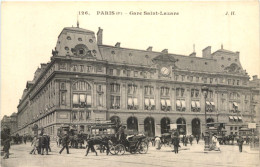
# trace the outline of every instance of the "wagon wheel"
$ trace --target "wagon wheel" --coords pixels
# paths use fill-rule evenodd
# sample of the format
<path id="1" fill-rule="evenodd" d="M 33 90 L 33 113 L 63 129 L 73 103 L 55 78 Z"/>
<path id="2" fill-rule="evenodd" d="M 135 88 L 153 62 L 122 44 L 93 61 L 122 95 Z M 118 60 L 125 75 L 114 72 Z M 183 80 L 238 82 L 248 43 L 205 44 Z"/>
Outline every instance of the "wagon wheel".
<path id="1" fill-rule="evenodd" d="M 121 144 L 119 144 L 115 146 L 115 154 L 118 155 L 123 155 L 125 152 L 125 146 Z"/>
<path id="2" fill-rule="evenodd" d="M 146 142 L 142 141 L 139 145 L 138 147 L 140 155 L 141 154 L 146 154 L 148 150 L 148 144 Z"/>
<path id="3" fill-rule="evenodd" d="M 112 155 L 116 155 L 116 152 L 115 145 L 111 145 L 113 144 L 109 145 L 109 148 L 110 152 Z"/>

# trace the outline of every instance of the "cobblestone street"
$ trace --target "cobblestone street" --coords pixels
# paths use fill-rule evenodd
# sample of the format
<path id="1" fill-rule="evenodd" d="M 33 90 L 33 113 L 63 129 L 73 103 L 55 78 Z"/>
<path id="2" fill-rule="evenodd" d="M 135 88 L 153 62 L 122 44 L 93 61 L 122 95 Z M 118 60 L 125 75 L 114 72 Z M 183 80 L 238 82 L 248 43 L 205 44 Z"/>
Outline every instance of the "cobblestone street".
<path id="1" fill-rule="evenodd" d="M 49 167 L 65 167 L 74 166 L 78 167 L 85 166 L 93 166 L 97 167 L 110 166 L 116 167 L 129 166 L 141 167 L 142 166 L 156 166 L 165 167 L 178 165 L 179 166 L 221 166 L 225 167 L 227 166 L 250 167 L 259 166 L 259 153 L 250 151 L 249 146 L 244 145 L 244 151 L 240 154 L 238 150 L 238 146 L 234 145 L 229 145 L 221 146 L 221 152 L 215 152 L 203 153 L 204 146 L 202 141 L 198 144 L 189 145 L 186 147 L 181 145 L 181 148 L 178 155 L 172 152 L 172 148 L 163 146 L 161 150 L 157 150 L 153 147 L 149 147 L 148 154 L 135 154 L 125 153 L 125 155 L 117 156 L 109 154 L 109 157 L 104 153 L 98 153 L 98 157 L 94 153 L 90 153 L 86 158 L 85 153 L 85 149 L 70 149 L 70 154 L 66 154 L 66 150 L 65 149 L 61 155 L 57 152 L 61 149 L 52 142 L 52 152 L 48 155 L 30 155 L 29 153 L 31 149 L 30 143 L 19 145 L 12 145 L 10 152 L 11 154 L 9 159 L 5 160 L 1 158 L 1 162 L 3 167 L 30 167 L 34 166 Z"/>

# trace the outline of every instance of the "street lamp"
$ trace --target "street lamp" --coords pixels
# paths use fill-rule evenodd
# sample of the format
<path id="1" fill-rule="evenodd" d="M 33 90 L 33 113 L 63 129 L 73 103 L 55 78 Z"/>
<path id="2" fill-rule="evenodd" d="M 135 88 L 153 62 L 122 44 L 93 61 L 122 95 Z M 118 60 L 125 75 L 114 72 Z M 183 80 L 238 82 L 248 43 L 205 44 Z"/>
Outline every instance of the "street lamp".
<path id="1" fill-rule="evenodd" d="M 205 129 L 204 140 L 205 142 L 204 151 L 209 151 L 209 135 L 207 131 L 207 122 L 206 107 L 206 100 L 208 93 L 209 90 L 207 86 L 203 86 L 202 88 L 202 92 L 204 96 L 205 102 Z"/>

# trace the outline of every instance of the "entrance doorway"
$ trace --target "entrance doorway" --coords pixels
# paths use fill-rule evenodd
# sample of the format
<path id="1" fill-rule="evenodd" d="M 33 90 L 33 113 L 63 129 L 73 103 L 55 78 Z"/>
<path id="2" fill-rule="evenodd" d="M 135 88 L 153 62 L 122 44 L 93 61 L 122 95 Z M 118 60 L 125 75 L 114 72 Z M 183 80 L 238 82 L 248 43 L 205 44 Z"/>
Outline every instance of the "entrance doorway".
<path id="1" fill-rule="evenodd" d="M 201 132 L 201 127 L 200 120 L 198 118 L 194 118 L 192 121 L 192 135 L 194 136 L 198 136 L 196 135 L 200 136 Z"/>
<path id="2" fill-rule="evenodd" d="M 170 127 L 170 119 L 167 117 L 165 117 L 161 119 L 161 134 L 168 133 L 169 133 Z"/>
<path id="3" fill-rule="evenodd" d="M 137 118 L 132 116 L 133 117 L 129 117 L 127 120 L 127 129 L 131 130 L 138 131 L 138 122 Z"/>
<path id="4" fill-rule="evenodd" d="M 180 135 L 186 135 L 186 122 L 184 118 L 179 118 L 179 120 L 178 118 L 176 122 L 177 124 L 177 128 L 179 132 Z"/>
<path id="5" fill-rule="evenodd" d="M 154 118 L 150 117 L 147 117 L 144 121 L 144 128 L 145 132 L 148 137 L 154 137 L 155 135 L 155 131 Z"/>

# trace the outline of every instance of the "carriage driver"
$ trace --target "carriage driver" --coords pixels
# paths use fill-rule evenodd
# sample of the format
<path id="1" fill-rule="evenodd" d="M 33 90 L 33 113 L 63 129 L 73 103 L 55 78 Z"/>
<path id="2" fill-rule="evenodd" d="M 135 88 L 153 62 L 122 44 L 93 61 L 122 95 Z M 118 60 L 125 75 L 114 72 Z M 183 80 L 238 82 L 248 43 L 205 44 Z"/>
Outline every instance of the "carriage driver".
<path id="1" fill-rule="evenodd" d="M 118 140 L 121 141 L 125 141 L 126 139 L 125 131 L 126 127 L 121 125 L 119 128 L 118 133 Z"/>

